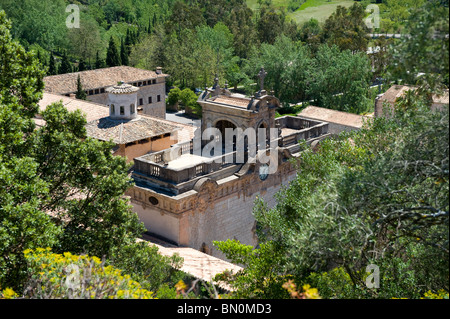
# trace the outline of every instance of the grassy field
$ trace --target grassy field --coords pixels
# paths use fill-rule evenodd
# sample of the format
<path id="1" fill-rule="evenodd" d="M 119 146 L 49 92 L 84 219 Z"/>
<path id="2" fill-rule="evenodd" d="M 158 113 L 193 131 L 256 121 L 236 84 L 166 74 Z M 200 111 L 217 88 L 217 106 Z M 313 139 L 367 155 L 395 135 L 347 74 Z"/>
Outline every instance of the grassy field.
<path id="1" fill-rule="evenodd" d="M 307 0 L 298 10 L 294 12 L 290 12 L 288 15 L 293 18 L 296 22 L 301 24 L 313 18 L 319 20 L 319 22 L 324 22 L 336 9 L 338 5 L 342 6 L 349 7 L 355 2 L 352 0 Z M 272 0 L 273 5 L 277 8 L 287 8 L 290 0 Z M 247 0 L 247 5 L 254 10 L 258 8 L 257 0 Z"/>

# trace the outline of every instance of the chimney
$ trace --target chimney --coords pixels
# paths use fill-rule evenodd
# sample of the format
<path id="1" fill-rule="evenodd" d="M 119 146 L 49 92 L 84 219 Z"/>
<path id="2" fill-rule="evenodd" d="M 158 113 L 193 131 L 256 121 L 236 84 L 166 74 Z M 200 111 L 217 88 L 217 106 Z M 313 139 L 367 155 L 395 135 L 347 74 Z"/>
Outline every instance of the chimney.
<path id="1" fill-rule="evenodd" d="M 162 67 L 157 67 L 156 70 L 156 74 L 160 75 L 161 73 L 162 75 Z"/>
<path id="2" fill-rule="evenodd" d="M 74 93 L 70 93 L 69 96 L 70 98 L 75 99 L 76 99 L 76 94 Z"/>

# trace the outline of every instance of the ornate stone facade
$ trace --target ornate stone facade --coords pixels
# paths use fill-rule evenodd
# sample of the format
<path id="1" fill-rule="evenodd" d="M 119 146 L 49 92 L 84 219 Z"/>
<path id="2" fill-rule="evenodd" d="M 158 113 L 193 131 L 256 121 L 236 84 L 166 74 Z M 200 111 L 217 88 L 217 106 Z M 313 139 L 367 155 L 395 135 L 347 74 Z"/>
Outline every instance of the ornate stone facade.
<path id="1" fill-rule="evenodd" d="M 275 111 L 280 105 L 278 100 L 261 89 L 255 96 L 248 98 L 232 94 L 226 89 L 220 88 L 216 82 L 215 86 L 206 90 L 200 96 L 198 102 L 202 105 L 203 113 L 200 133 L 208 128 L 215 128 L 222 133 L 227 128 L 255 129 L 262 128 L 276 128 L 279 137 L 259 144 L 255 161 L 236 162 L 239 150 L 225 151 L 221 156 L 211 156 L 196 152 L 198 145 L 204 148 L 208 141 L 199 141 L 195 139 L 189 142 L 179 143 L 164 151 L 151 153 L 134 159 L 135 166 L 132 175 L 136 185 L 127 192 L 135 211 L 150 233 L 174 244 L 189 247 L 206 252 L 214 256 L 223 258 L 222 254 L 213 248 L 213 241 L 236 239 L 245 244 L 257 245 L 255 233 L 256 226 L 252 211 L 256 196 L 262 197 L 270 206 L 275 204 L 275 192 L 295 178 L 297 173 L 296 161 L 301 151 L 299 141 L 304 140 L 311 145 L 329 136 L 327 123 L 289 116 L 275 119 Z M 278 161 L 276 173 L 262 174 L 262 168 L 265 164 L 259 160 L 260 155 L 268 154 Z M 269 150 L 264 148 L 270 144 Z M 247 153 L 246 147 L 242 151 Z"/>

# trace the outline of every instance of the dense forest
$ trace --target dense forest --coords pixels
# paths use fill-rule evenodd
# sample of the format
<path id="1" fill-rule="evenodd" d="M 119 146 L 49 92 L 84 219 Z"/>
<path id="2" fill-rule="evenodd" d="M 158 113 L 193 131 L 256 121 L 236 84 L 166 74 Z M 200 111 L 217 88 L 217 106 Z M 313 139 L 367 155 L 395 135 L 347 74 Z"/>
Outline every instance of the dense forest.
<path id="1" fill-rule="evenodd" d="M 371 40 L 362 18 L 367 16 L 361 1 L 347 8 L 340 7 L 322 24 L 315 19 L 299 26 L 269 1 L 260 1 L 258 10 L 252 11 L 243 0 L 220 1 L 98 0 L 73 2 L 81 7 L 81 29 L 68 29 L 65 25 L 67 0 L 0 1 L 0 173 L 0 298 L 216 298 L 207 283 L 195 294 L 187 292 L 188 276 L 179 270 L 183 261 L 176 255 L 171 258 L 161 256 L 155 248 L 135 241 L 145 230 L 123 195 L 133 182 L 129 176 L 130 165 L 121 157 L 111 155 L 112 144 L 88 138 L 85 127 L 86 119 L 80 112 L 68 112 L 61 103 L 55 103 L 41 113 L 47 125 L 37 129 L 33 120 L 44 89 L 43 77 L 49 74 L 124 64 L 151 69 L 161 65 L 171 76 L 171 84 L 181 89 L 202 87 L 210 84 L 216 74 L 225 82 L 251 92 L 256 71 L 263 65 L 268 72 L 267 84 L 283 102 L 312 100 L 317 105 L 359 113 L 367 112 L 370 98 L 369 87 L 375 77 L 383 77 L 386 84 L 405 83 L 417 86 L 397 102 L 392 117 L 375 119 L 359 130 L 325 140 L 314 150 L 305 145 L 297 178 L 277 194 L 275 207 L 269 208 L 264 201 L 256 199 L 253 211 L 259 243 L 257 247 L 247 246 L 233 240 L 213 243 L 230 260 L 245 267 L 241 272 L 220 274 L 216 279 L 224 281 L 235 290 L 222 298 L 449 298 L 449 108 L 431 112 L 432 97 L 449 87 L 449 1 L 397 1 L 411 5 L 410 10 L 399 9 L 393 1 L 383 1 L 382 17 L 399 23 L 401 31 L 409 35 L 391 43 L 384 39 Z M 380 289 L 371 289 L 367 284 L 370 264 L 380 269 Z M 82 274 L 78 290 L 62 284 L 61 280 L 71 274 L 71 268 Z M 365 53 L 369 44 L 383 48 L 373 61 Z M 391 12 L 406 12 L 404 17 L 390 17 Z"/>
<path id="2" fill-rule="evenodd" d="M 47 69 L 47 75 L 119 65 L 129 65 L 146 69 L 154 69 L 160 65 L 170 76 L 168 86 L 195 89 L 211 85 L 217 74 L 221 82 L 251 95 L 258 70 L 263 65 L 268 72 L 267 85 L 285 104 L 311 100 L 315 105 L 361 114 L 372 110 L 375 91 L 367 89 L 383 75 L 389 59 L 383 50 L 369 58 L 365 53 L 369 45 L 387 47 L 390 43 L 382 39 L 373 43 L 367 34 L 378 30 L 369 30 L 362 20 L 369 14 L 364 10 L 371 1 L 356 2 L 350 8 L 340 7 L 323 24 L 314 19 L 300 25 L 287 15 L 286 11 L 270 1 L 259 1 L 257 9 L 251 10 L 245 0 L 167 0 L 100 0 L 70 1 L 80 7 L 80 28 L 68 29 L 65 24 L 68 14 L 65 10 L 69 0 L 28 0 L 22 1 L 0 0 L 0 9 L 4 9 L 13 23 L 12 35 L 27 49 L 37 52 L 38 58 Z M 389 21 L 396 25 L 396 30 L 404 29 L 410 10 L 420 6 L 423 1 L 385 1 L 381 5 L 382 25 Z M 284 113 L 293 111 L 287 108 Z"/>

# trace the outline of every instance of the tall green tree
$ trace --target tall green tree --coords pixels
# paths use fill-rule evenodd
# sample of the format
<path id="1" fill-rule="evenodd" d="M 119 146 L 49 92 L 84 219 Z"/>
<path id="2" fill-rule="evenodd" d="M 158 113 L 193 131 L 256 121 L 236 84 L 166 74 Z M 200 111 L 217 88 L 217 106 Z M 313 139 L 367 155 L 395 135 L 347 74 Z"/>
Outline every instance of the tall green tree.
<path id="1" fill-rule="evenodd" d="M 120 52 L 121 64 L 124 65 L 129 65 L 129 61 L 128 50 L 122 38 L 121 43 Z"/>
<path id="2" fill-rule="evenodd" d="M 38 111 L 38 102 L 42 97 L 44 72 L 33 55 L 25 51 L 23 47 L 13 40 L 10 32 L 11 24 L 6 18 L 4 11 L 0 11 L 0 78 L 0 153 L 0 287 L 15 286 L 25 275 L 24 269 L 25 263 L 22 253 L 23 249 L 50 246 L 57 242 L 56 237 L 60 231 L 47 214 L 40 209 L 41 202 L 40 197 L 45 195 L 48 190 L 47 185 L 40 177 L 37 169 L 38 165 L 33 159 L 29 157 L 26 150 L 30 145 L 30 138 L 35 128 L 33 117 Z"/>
<path id="3" fill-rule="evenodd" d="M 63 74 L 70 73 L 73 71 L 71 62 L 70 61 L 66 51 L 64 51 L 62 58 L 61 63 L 58 69 L 58 74 Z"/>
<path id="4" fill-rule="evenodd" d="M 106 67 L 105 61 L 104 60 L 100 58 L 98 50 L 96 54 L 95 68 L 98 69 Z"/>
<path id="5" fill-rule="evenodd" d="M 80 75 L 78 75 L 77 80 L 77 88 L 76 97 L 77 99 L 86 100 L 86 96 L 87 96 L 85 91 L 82 86 L 81 79 Z"/>
<path id="6" fill-rule="evenodd" d="M 434 85 L 449 86 L 449 43 L 448 39 L 449 29 L 449 10 L 448 5 L 442 4 L 441 1 L 434 0 L 428 2 L 422 7 L 413 11 L 410 18 L 406 24 L 405 32 L 411 36 L 401 38 L 399 45 L 394 46 L 392 52 L 394 59 L 389 68 L 390 78 L 394 81 L 403 80 L 403 83 L 414 85 L 421 83 L 427 83 Z"/>
<path id="7" fill-rule="evenodd" d="M 307 88 L 309 98 L 313 100 L 316 105 L 342 111 L 360 114 L 369 110 L 371 106 L 368 98 L 368 94 L 372 76 L 371 71 L 371 65 L 366 53 L 359 52 L 354 54 L 349 50 L 342 51 L 336 46 L 329 47 L 325 44 L 319 47 L 312 66 Z"/>
<path id="8" fill-rule="evenodd" d="M 120 55 L 113 37 L 111 36 L 108 47 L 107 52 L 106 61 L 106 65 L 109 67 L 120 66 L 121 62 Z"/>
<path id="9" fill-rule="evenodd" d="M 369 31 L 364 21 L 366 15 L 364 7 L 359 3 L 355 2 L 349 9 L 339 5 L 336 10 L 325 22 L 322 32 L 322 37 L 323 41 L 331 45 L 337 45 L 342 50 L 349 50 L 353 52 L 366 52 L 368 47 L 369 39 L 368 35 Z"/>
<path id="10" fill-rule="evenodd" d="M 166 259 L 155 255 L 155 251 L 142 244 L 136 244 L 136 240 L 145 230 L 143 225 L 132 211 L 130 202 L 122 195 L 133 184 L 128 175 L 129 166 L 124 158 L 112 155 L 111 148 L 115 145 L 92 139 L 86 135 L 86 119 L 80 111 L 70 112 L 60 103 L 49 105 L 41 114 L 46 124 L 37 130 L 33 119 L 39 111 L 38 102 L 42 97 L 43 85 L 43 71 L 33 53 L 26 52 L 22 46 L 12 40 L 10 32 L 11 24 L 0 10 L 0 51 L 4 53 L 0 57 L 0 172 L 0 288 L 20 289 L 27 276 L 27 265 L 22 251 L 48 246 L 59 253 L 68 251 L 79 254 L 85 253 L 103 257 L 110 262 L 115 260 L 119 267 L 126 268 L 129 274 L 148 280 L 148 285 L 159 286 L 171 276 L 170 266 L 179 264 L 179 258 Z M 129 263 L 129 255 L 133 255 L 133 263 Z M 155 265 L 150 271 L 145 267 Z M 159 279 L 152 280 L 152 276 Z"/>
<path id="11" fill-rule="evenodd" d="M 56 75 L 57 73 L 57 69 L 54 54 L 53 56 L 53 52 L 51 52 L 49 59 L 49 66 L 48 75 Z"/>
<path id="12" fill-rule="evenodd" d="M 449 112 L 448 105 L 441 111 L 432 112 L 426 98 L 412 94 L 406 99 L 398 103 L 394 117 L 390 119 L 378 118 L 358 132 L 343 135 L 338 139 L 329 139 L 322 142 L 318 150 L 314 151 L 304 145 L 300 170 L 296 179 L 276 195 L 277 203 L 272 209 L 261 199 L 256 200 L 253 212 L 258 224 L 259 248 L 248 247 L 237 242 L 222 242 L 215 245 L 233 261 L 247 265 L 242 272 L 230 277 L 224 276 L 237 289 L 236 296 L 243 298 L 282 298 L 281 287 L 289 277 L 302 284 L 309 284 L 319 288 L 319 294 L 326 298 L 419 298 L 429 291 L 448 290 L 449 265 L 448 260 L 449 185 L 448 172 L 449 147 L 448 142 Z M 369 289 L 365 283 L 367 275 L 366 268 L 371 263 L 380 267 L 380 290 Z"/>

